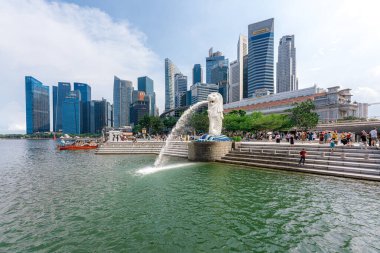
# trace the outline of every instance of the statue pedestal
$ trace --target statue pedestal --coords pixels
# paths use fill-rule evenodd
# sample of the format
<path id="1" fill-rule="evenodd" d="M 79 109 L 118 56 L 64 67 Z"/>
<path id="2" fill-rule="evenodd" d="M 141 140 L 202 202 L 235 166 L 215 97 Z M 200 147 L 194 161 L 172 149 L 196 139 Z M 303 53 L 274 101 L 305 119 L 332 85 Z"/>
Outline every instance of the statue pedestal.
<path id="1" fill-rule="evenodd" d="M 215 141 L 215 142 L 211 141 L 209 142 L 190 142 L 188 145 L 188 159 L 192 161 L 214 161 L 217 159 L 219 159 L 230 151 L 232 146 L 232 142 L 228 141 L 220 142 Z"/>

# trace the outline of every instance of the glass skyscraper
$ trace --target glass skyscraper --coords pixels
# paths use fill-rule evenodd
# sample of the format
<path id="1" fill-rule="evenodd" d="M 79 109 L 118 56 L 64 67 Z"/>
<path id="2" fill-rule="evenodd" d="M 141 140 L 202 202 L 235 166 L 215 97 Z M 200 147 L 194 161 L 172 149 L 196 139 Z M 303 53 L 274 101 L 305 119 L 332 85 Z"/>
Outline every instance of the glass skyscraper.
<path id="1" fill-rule="evenodd" d="M 228 65 L 228 60 L 226 63 L 225 58 L 223 55 L 220 51 L 214 52 L 213 53 L 213 48 L 210 48 L 209 51 L 209 55 L 210 56 L 206 57 L 206 83 L 213 83 L 212 80 L 212 75 L 211 73 L 213 68 L 221 63 L 223 64 L 227 64 Z"/>
<path id="2" fill-rule="evenodd" d="M 66 82 L 58 82 L 58 86 L 53 86 L 53 132 L 57 132 L 62 130 L 62 108 L 63 102 L 66 96 L 70 93 L 71 89 L 71 84 Z"/>
<path id="3" fill-rule="evenodd" d="M 165 61 L 165 111 L 167 111 L 175 108 L 175 86 L 174 88 L 175 82 L 174 77 L 176 73 L 180 73 L 179 69 L 174 64 L 170 59 L 166 58 Z"/>
<path id="4" fill-rule="evenodd" d="M 94 117 L 93 112 L 93 103 L 91 103 L 91 87 L 87 84 L 74 82 L 74 89 L 75 91 L 79 91 L 81 95 L 82 108 L 81 117 L 82 122 L 81 124 L 82 130 L 81 128 L 81 133 L 89 133 L 93 132 L 93 120 L 92 118 Z"/>
<path id="5" fill-rule="evenodd" d="M 274 19 L 273 18 L 266 20 L 248 25 L 248 40 L 249 38 L 248 47 L 248 97 L 252 97 L 255 96 L 255 92 L 259 90 L 261 91 L 265 90 L 273 94 L 274 90 L 274 43 L 273 39 L 274 35 Z"/>
<path id="6" fill-rule="evenodd" d="M 203 81 L 203 71 L 201 65 L 202 64 L 194 64 L 193 69 L 193 76 L 192 74 L 193 80 L 193 84 L 198 83 L 202 83 Z"/>
<path id="7" fill-rule="evenodd" d="M 63 102 L 62 109 L 62 132 L 66 134 L 81 134 L 82 132 L 82 122 L 81 115 L 82 109 L 81 94 L 78 89 L 73 91 L 70 91 L 70 92 L 65 98 Z"/>
<path id="8" fill-rule="evenodd" d="M 138 80 L 138 91 L 144 91 L 146 95 L 150 96 L 150 106 L 149 115 L 154 116 L 155 116 L 156 100 L 156 96 L 154 90 L 154 83 L 152 79 L 146 76 L 142 77 L 139 77 Z"/>
<path id="9" fill-rule="evenodd" d="M 181 73 L 177 73 L 176 75 L 175 73 L 175 108 L 176 108 L 180 107 L 181 101 L 181 97 L 187 90 L 187 82 L 188 84 L 187 76 L 186 76 Z"/>
<path id="10" fill-rule="evenodd" d="M 133 90 L 132 81 L 122 80 L 115 76 L 114 75 L 114 80 L 113 99 L 114 103 L 113 108 L 114 117 L 113 115 L 114 127 L 119 128 L 117 127 L 128 126 L 130 123 L 130 105 L 132 102 L 132 94 Z"/>
<path id="11" fill-rule="evenodd" d="M 219 88 L 219 92 L 223 97 L 223 101 L 224 103 L 228 103 L 229 99 L 229 83 L 228 79 L 229 79 L 228 75 L 229 69 L 228 63 L 228 59 L 223 59 L 225 60 L 221 61 L 212 68 L 211 73 L 211 83 L 216 84 L 217 84 Z"/>
<path id="12" fill-rule="evenodd" d="M 27 134 L 32 134 L 36 132 L 50 132 L 50 120 L 49 87 L 44 85 L 36 79 L 30 76 L 25 76 L 25 85 L 26 107 L 26 130 Z"/>
<path id="13" fill-rule="evenodd" d="M 201 101 L 206 101 L 209 94 L 213 92 L 218 92 L 218 85 L 214 84 L 200 83 L 196 83 L 190 87 L 191 95 L 191 104 L 194 104 Z"/>
<path id="14" fill-rule="evenodd" d="M 289 91 L 298 90 L 298 81 L 296 75 L 296 51 L 295 44 L 294 35 L 286 35 L 281 38 L 279 43 L 278 50 L 277 74 L 276 77 L 276 91 L 277 93 Z"/>
<path id="15" fill-rule="evenodd" d="M 102 100 L 96 100 L 92 101 L 94 104 L 94 132 L 97 133 L 101 133 L 103 128 L 108 126 L 111 127 L 110 120 L 111 122 L 109 107 L 110 109 L 110 105 L 108 101 L 107 103 L 107 100 L 103 98 Z"/>

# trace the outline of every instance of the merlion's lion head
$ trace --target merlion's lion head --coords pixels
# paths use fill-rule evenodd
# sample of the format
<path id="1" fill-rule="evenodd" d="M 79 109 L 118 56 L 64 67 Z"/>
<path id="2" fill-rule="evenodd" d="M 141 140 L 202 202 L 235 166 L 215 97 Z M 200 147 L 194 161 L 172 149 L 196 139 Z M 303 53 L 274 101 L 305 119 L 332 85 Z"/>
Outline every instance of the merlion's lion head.
<path id="1" fill-rule="evenodd" d="M 207 98 L 208 104 L 208 111 L 213 115 L 220 115 L 223 119 L 223 98 L 221 94 L 216 92 L 212 92 L 214 93 L 210 93 Z"/>

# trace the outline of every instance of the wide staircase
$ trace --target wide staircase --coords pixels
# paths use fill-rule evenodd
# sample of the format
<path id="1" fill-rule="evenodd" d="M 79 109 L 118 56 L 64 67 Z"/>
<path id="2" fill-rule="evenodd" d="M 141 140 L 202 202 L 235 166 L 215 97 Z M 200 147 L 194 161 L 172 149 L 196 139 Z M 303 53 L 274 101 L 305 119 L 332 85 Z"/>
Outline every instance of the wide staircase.
<path id="1" fill-rule="evenodd" d="M 380 151 L 374 148 L 362 149 L 358 147 L 349 147 L 337 146 L 332 154 L 327 145 L 297 145 L 291 146 L 288 144 L 276 144 L 270 143 L 266 144 L 262 143 L 241 143 L 237 148 L 233 149 L 225 156 L 218 160 L 220 162 L 236 164 L 248 166 L 288 170 L 293 171 L 304 172 L 327 175 L 362 179 L 380 181 Z M 304 147 L 307 153 L 305 165 L 298 165 L 299 159 L 299 153 Z"/>
<path id="2" fill-rule="evenodd" d="M 139 141 L 134 143 L 132 142 L 108 142 L 101 144 L 95 152 L 95 154 L 101 155 L 112 154 L 110 155 L 117 154 L 159 154 L 165 142 L 159 141 Z M 188 152 L 187 142 L 175 141 L 170 142 L 164 154 L 169 156 L 173 156 L 187 158 Z"/>
<path id="3" fill-rule="evenodd" d="M 170 142 L 164 154 L 170 156 L 180 157 L 184 158 L 188 158 L 188 142 L 178 141 L 172 141 L 174 142 Z"/>

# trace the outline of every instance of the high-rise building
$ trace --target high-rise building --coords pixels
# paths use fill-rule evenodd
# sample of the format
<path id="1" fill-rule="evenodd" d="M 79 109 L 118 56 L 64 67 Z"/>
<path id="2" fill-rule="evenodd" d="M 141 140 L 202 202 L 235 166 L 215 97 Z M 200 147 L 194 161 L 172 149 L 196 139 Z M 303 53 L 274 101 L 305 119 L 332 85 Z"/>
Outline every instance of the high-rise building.
<path id="1" fill-rule="evenodd" d="M 228 59 L 224 59 L 226 60 L 221 61 L 217 64 L 211 69 L 211 83 L 216 84 L 217 84 L 219 88 L 219 92 L 223 97 L 223 101 L 224 103 L 228 103 L 229 99 L 229 87 L 228 74 L 229 70 L 228 65 Z"/>
<path id="2" fill-rule="evenodd" d="M 191 93 L 191 104 L 194 104 L 201 101 L 206 101 L 209 94 L 213 92 L 218 92 L 219 87 L 215 84 L 201 83 L 197 83 L 193 85 L 192 85 L 190 89 Z"/>
<path id="3" fill-rule="evenodd" d="M 181 73 L 177 73 L 174 78 L 175 80 L 175 108 L 176 108 L 180 107 L 181 101 L 181 97 L 187 90 L 187 76 L 186 76 Z"/>
<path id="4" fill-rule="evenodd" d="M 92 101 L 91 100 L 91 88 L 88 84 L 84 83 L 82 83 L 74 82 L 74 90 L 76 90 L 80 91 L 81 97 L 81 101 L 86 102 Z"/>
<path id="5" fill-rule="evenodd" d="M 36 79 L 30 76 L 25 76 L 25 86 L 26 108 L 26 130 L 27 134 L 32 134 L 36 132 L 50 132 L 50 116 L 49 93 L 49 87 L 44 85 Z"/>
<path id="6" fill-rule="evenodd" d="M 243 35 L 239 35 L 239 37 L 237 45 L 237 60 L 230 63 L 230 74 L 229 79 L 230 77 L 229 83 L 230 87 L 229 98 L 229 102 L 234 102 L 242 100 L 245 97 L 243 96 L 244 90 L 244 57 L 248 54 L 247 36 Z"/>
<path id="7" fill-rule="evenodd" d="M 138 123 L 144 116 L 149 115 L 150 107 L 150 96 L 146 95 L 144 91 L 134 91 L 134 100 L 130 107 L 131 123 L 135 125 L 139 124 Z"/>
<path id="8" fill-rule="evenodd" d="M 228 66 L 228 60 L 226 63 L 225 58 L 222 53 L 223 52 L 217 51 L 218 52 L 213 52 L 213 48 L 211 47 L 209 50 L 209 55 L 210 56 L 206 57 L 206 83 L 213 83 L 212 80 L 211 73 L 213 68 L 221 63 L 223 64 L 227 64 Z"/>
<path id="9" fill-rule="evenodd" d="M 62 110 L 62 132 L 66 134 L 81 134 L 82 132 L 82 105 L 81 94 L 79 90 L 70 91 L 63 101 Z"/>
<path id="10" fill-rule="evenodd" d="M 193 84 L 198 83 L 198 82 L 201 83 L 203 82 L 203 71 L 201 65 L 202 64 L 194 64 L 193 71 L 193 77 L 192 75 L 193 80 Z"/>
<path id="11" fill-rule="evenodd" d="M 233 76 L 233 79 L 234 83 L 230 83 L 231 87 L 231 93 L 233 89 L 233 94 L 230 95 L 231 99 L 233 97 L 234 101 L 237 101 L 241 100 L 245 97 L 243 96 L 244 84 L 244 78 L 243 74 L 244 68 L 244 58 L 248 53 L 248 41 L 247 36 L 243 35 L 239 35 L 239 39 L 237 45 L 237 64 L 234 65 L 235 69 L 233 71 L 231 68 L 231 73 L 234 72 L 233 75 L 238 75 L 238 77 Z M 238 73 L 235 71 L 238 70 Z"/>
<path id="12" fill-rule="evenodd" d="M 87 84 L 74 82 L 74 89 L 75 91 L 79 91 L 81 95 L 81 104 L 82 102 L 81 110 L 82 108 L 81 115 L 81 120 L 82 120 L 81 124 L 82 130 L 81 128 L 81 133 L 91 133 L 94 131 L 93 108 L 93 103 L 91 103 L 91 87 Z"/>
<path id="13" fill-rule="evenodd" d="M 298 81 L 296 75 L 296 51 L 295 44 L 294 35 L 286 35 L 281 38 L 279 43 L 278 50 L 277 74 L 276 77 L 277 80 L 276 85 L 276 91 L 277 93 L 289 91 L 298 90 Z"/>
<path id="14" fill-rule="evenodd" d="M 179 69 L 174 64 L 170 59 L 166 58 L 165 61 L 165 111 L 167 111 L 175 108 L 175 89 L 174 85 L 175 85 L 174 77 L 176 73 L 180 73 Z"/>
<path id="15" fill-rule="evenodd" d="M 114 77 L 114 82 L 113 99 L 114 103 L 113 108 L 113 115 L 114 127 L 128 126 L 130 122 L 130 105 L 132 102 L 132 94 L 133 90 L 132 81 L 122 80 L 115 76 Z"/>
<path id="16" fill-rule="evenodd" d="M 248 98 L 248 55 L 245 55 L 243 58 L 243 98 Z"/>
<path id="17" fill-rule="evenodd" d="M 261 93 L 265 90 L 271 93 L 275 92 L 274 91 L 274 46 L 273 42 L 274 32 L 274 18 L 248 25 L 248 35 L 249 39 L 248 50 L 248 97 L 252 97 L 255 96 L 255 92 L 259 89 Z"/>
<path id="18" fill-rule="evenodd" d="M 230 89 L 229 96 L 230 94 L 229 101 L 230 102 L 235 102 L 240 100 L 240 90 L 242 91 L 241 87 L 240 86 L 240 65 L 238 61 L 239 60 L 236 60 L 230 63 L 230 76 L 229 74 L 230 82 Z"/>
<path id="19" fill-rule="evenodd" d="M 62 130 L 62 108 L 63 102 L 66 96 L 70 93 L 71 89 L 71 84 L 67 82 L 58 82 L 58 86 L 53 86 L 53 132 L 57 132 Z"/>
<path id="20" fill-rule="evenodd" d="M 92 101 L 94 104 L 94 132 L 97 133 L 101 133 L 103 128 L 106 127 L 111 127 L 110 123 L 111 119 L 111 115 L 112 111 L 110 111 L 110 104 L 106 99 L 102 98 L 102 100 L 96 100 Z"/>
<path id="21" fill-rule="evenodd" d="M 155 116 L 156 100 L 156 95 L 154 91 L 154 83 L 152 79 L 146 76 L 142 77 L 139 77 L 138 80 L 138 91 L 144 91 L 146 95 L 150 96 L 150 106 L 149 115 L 154 116 Z"/>

